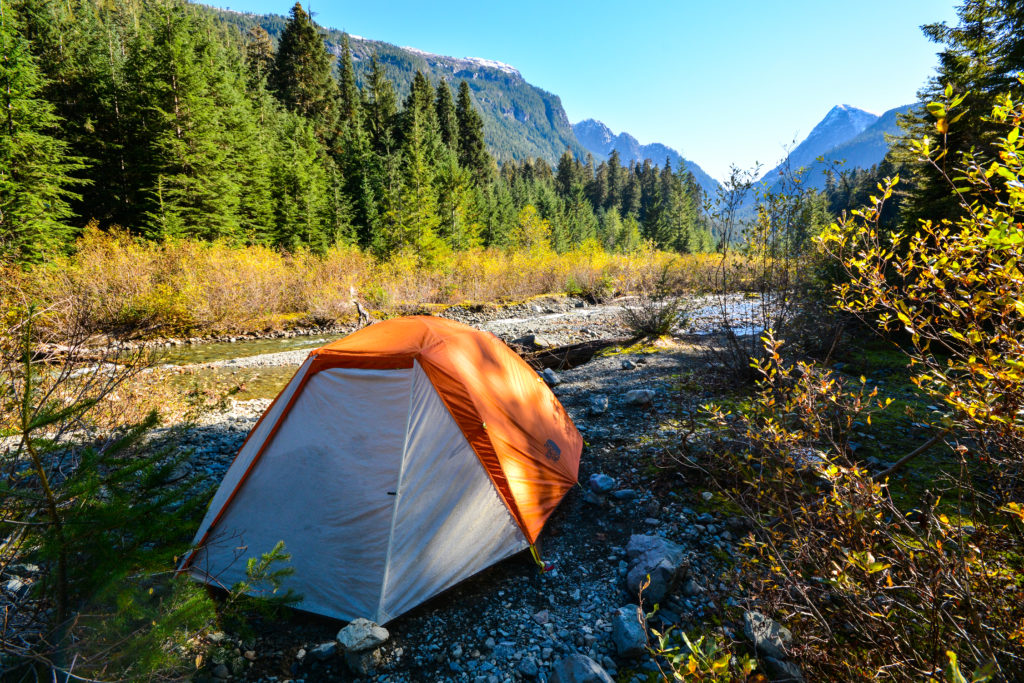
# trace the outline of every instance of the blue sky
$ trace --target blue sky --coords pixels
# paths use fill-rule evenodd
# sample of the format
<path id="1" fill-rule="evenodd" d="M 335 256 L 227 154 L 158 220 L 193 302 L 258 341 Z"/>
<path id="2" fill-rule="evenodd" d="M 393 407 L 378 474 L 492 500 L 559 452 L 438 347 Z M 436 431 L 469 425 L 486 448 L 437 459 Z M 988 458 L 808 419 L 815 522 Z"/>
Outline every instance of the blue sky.
<path id="1" fill-rule="evenodd" d="M 371 2 L 314 2 L 311 9 L 319 23 L 358 35 L 446 55 L 495 59 L 517 67 L 527 81 L 559 95 L 571 122 L 596 117 L 616 132 L 627 131 L 644 143 L 659 142 L 672 146 L 717 178 L 725 178 L 732 163 L 747 169 L 757 162 L 770 168 L 836 104 L 849 104 L 877 113 L 914 101 L 916 92 L 935 68 L 937 46 L 924 39 L 919 26 L 936 21 L 955 23 L 955 2 L 948 0 L 758 0 L 634 0 L 627 2 L 548 2 L 529 0 L 509 3 L 451 0 L 442 3 L 378 0 Z M 287 13 L 292 3 L 287 0 L 236 0 L 237 4 L 215 3 L 238 11 Z"/>

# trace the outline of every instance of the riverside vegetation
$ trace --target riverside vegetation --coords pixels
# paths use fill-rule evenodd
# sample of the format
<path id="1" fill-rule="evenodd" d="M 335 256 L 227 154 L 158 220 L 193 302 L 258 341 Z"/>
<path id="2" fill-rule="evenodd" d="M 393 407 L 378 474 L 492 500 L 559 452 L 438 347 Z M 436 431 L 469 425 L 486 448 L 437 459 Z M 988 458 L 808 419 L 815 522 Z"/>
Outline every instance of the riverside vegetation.
<path id="1" fill-rule="evenodd" d="M 964 0 L 958 25 L 925 27 L 943 47 L 939 69 L 882 168 L 856 175 L 840 197 L 792 187 L 765 194 L 749 220 L 734 211 L 753 184 L 738 174 L 716 208 L 704 208 L 689 174 L 668 167 L 589 165 L 566 154 L 553 170 L 543 159 L 496 165 L 486 152 L 468 84 L 460 84 L 457 104 L 446 85 L 415 78 L 401 112 L 382 66 L 359 88 L 344 50 L 335 78 L 315 25 L 297 4 L 279 43 L 217 24 L 202 9 L 179 3 L 0 2 L 4 130 L 0 145 L 0 241 L 5 259 L 0 360 L 1 569 L 4 577 L 0 663 L 16 679 L 166 680 L 207 674 L 218 650 L 212 630 L 249 631 L 255 612 L 297 599 L 279 590 L 289 562 L 287 547 L 253 549 L 248 580 L 217 597 L 174 575 L 212 486 L 187 471 L 174 431 L 153 433 L 162 416 L 183 424 L 229 399 L 203 385 L 184 391 L 163 385 L 145 352 L 119 342 L 145 336 L 250 332 L 332 322 L 350 315 L 353 295 L 384 315 L 467 301 L 517 300 L 564 290 L 599 300 L 627 290 L 647 293 L 624 317 L 639 333 L 674 333 L 705 353 L 702 369 L 679 376 L 665 430 L 642 435 L 644 486 L 705 511 L 730 514 L 743 530 L 736 553 L 713 553 L 725 599 L 712 614 L 676 615 L 672 628 L 644 632 L 653 669 L 623 664 L 623 680 L 779 680 L 1014 681 L 1024 672 L 1024 376 L 1024 162 L 1024 85 L 1024 11 L 1011 1 Z M 724 298 L 739 290 L 757 293 L 756 330 L 688 338 L 675 327 L 694 289 Z M 756 610 L 791 629 L 793 638 L 773 649 L 735 637 Z M 636 595 L 652 622 L 665 606 L 647 603 Z"/>

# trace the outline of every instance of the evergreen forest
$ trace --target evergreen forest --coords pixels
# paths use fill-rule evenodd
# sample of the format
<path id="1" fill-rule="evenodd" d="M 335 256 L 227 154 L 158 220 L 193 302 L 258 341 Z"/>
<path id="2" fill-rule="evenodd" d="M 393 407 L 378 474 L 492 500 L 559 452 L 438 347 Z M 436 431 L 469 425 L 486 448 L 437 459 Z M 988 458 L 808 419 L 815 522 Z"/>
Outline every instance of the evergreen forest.
<path id="1" fill-rule="evenodd" d="M 3 135 L 0 144 L 0 257 L 12 262 L 37 262 L 70 247 L 83 225 L 117 226 L 156 242 L 186 238 L 323 253 L 333 245 L 355 245 L 381 258 L 403 251 L 429 262 L 449 252 L 478 246 L 508 248 L 541 243 L 559 252 L 586 245 L 627 252 L 646 242 L 662 249 L 683 252 L 705 251 L 713 246 L 700 190 L 689 172 L 648 162 L 623 167 L 616 156 L 598 165 L 567 150 L 554 168 L 542 158 L 509 159 L 499 167 L 484 144 L 482 120 L 468 82 L 432 81 L 417 71 L 403 101 L 399 101 L 395 83 L 374 55 L 360 87 L 346 36 L 338 60 L 325 47 L 324 32 L 297 2 L 275 42 L 264 29 L 223 21 L 211 10 L 180 1 L 100 3 L 89 0 L 4 0 L 0 22 Z"/>

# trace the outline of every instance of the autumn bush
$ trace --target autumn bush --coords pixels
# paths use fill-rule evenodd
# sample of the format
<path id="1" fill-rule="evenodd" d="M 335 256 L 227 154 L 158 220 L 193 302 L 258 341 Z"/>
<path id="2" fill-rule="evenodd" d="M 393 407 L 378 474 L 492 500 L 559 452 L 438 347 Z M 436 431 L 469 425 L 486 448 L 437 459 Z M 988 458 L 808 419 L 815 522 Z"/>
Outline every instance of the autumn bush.
<path id="1" fill-rule="evenodd" d="M 886 470 L 872 475 L 854 452 L 855 433 L 872 430 L 891 400 L 859 381 L 809 363 L 784 361 L 779 343 L 769 334 L 763 339 L 766 353 L 751 364 L 759 379 L 754 397 L 733 407 L 708 406 L 702 437 L 688 442 L 679 464 L 701 470 L 753 525 L 745 544 L 743 591 L 795 632 L 795 657 L 812 680 L 1018 680 L 1024 668 L 1024 560 L 1024 485 L 1024 282 L 1019 265 L 1024 257 L 1024 141 L 1020 136 L 1024 104 L 1003 97 L 990 117 L 1006 131 L 989 159 L 970 152 L 957 160 L 947 180 L 962 209 L 958 220 L 924 221 L 914 231 L 886 233 L 878 225 L 899 178 L 884 180 L 872 205 L 836 222 L 820 237 L 820 245 L 844 269 L 846 280 L 835 287 L 838 308 L 875 326 L 905 354 L 910 375 L 924 402 L 934 403 L 931 436 Z M 929 106 L 942 140 L 962 99 L 947 89 L 945 101 Z M 944 145 L 925 138 L 914 146 L 923 161 L 944 175 Z M 926 455 L 934 465 L 916 471 Z"/>
<path id="2" fill-rule="evenodd" d="M 608 253 L 592 242 L 572 252 L 558 253 L 536 245 L 515 250 L 473 249 L 453 253 L 443 261 L 427 262 L 414 253 L 400 251 L 383 262 L 353 247 L 335 246 L 320 256 L 307 251 L 285 252 L 259 246 L 239 247 L 220 242 L 185 240 L 156 243 L 139 239 L 120 229 L 102 230 L 91 224 L 78 240 L 74 254 L 24 270 L 8 269 L 0 287 L 0 300 L 29 299 L 43 306 L 74 298 L 91 309 L 97 328 L 113 332 L 130 329 L 136 334 L 155 336 L 250 332 L 299 325 L 325 325 L 354 315 L 353 297 L 384 315 L 416 310 L 423 305 L 520 301 L 540 295 L 569 293 L 598 301 L 618 294 L 641 290 L 659 278 L 667 263 L 673 262 L 671 285 L 674 291 L 698 290 L 716 264 L 715 257 L 706 254 L 676 255 L 647 248 L 624 254 Z"/>

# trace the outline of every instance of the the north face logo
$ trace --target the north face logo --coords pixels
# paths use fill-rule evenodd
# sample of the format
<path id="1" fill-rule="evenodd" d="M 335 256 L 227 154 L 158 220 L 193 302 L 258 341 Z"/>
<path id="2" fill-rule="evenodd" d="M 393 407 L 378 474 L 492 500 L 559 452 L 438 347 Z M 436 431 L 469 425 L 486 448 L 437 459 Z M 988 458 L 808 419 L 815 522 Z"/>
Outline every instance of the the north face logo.
<path id="1" fill-rule="evenodd" d="M 557 462 L 560 459 L 561 451 L 558 445 L 554 441 L 549 439 L 546 443 L 546 448 L 545 457 L 553 462 Z"/>

